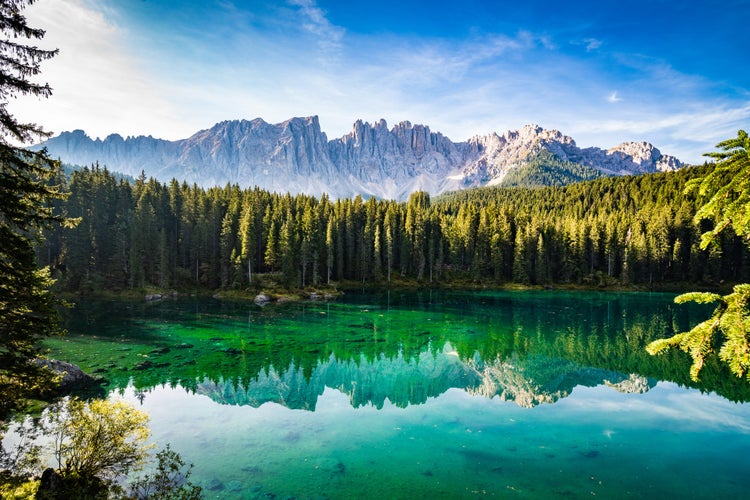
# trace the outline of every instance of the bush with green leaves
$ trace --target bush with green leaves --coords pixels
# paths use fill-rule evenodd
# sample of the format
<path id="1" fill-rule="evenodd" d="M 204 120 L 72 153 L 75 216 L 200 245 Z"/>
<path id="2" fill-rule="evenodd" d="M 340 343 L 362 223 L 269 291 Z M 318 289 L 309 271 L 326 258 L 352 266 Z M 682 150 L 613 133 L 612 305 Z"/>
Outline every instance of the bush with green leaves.
<path id="1" fill-rule="evenodd" d="M 130 485 L 130 492 L 128 498 L 136 499 L 171 500 L 192 500 L 202 498 L 201 488 L 189 482 L 188 479 L 191 473 L 192 464 L 187 466 L 180 456 L 168 445 L 156 454 L 157 465 L 154 471 L 141 477 Z"/>
<path id="2" fill-rule="evenodd" d="M 201 490 L 187 481 L 192 465 L 186 467 L 180 456 L 168 446 L 153 457 L 149 453 L 153 445 L 149 444 L 148 415 L 124 401 L 94 400 L 86 402 L 73 398 L 66 398 L 46 409 L 40 418 L 27 418 L 14 426 L 15 445 L 11 450 L 0 449 L 0 495 L 4 498 L 12 498 L 38 488 L 34 496 L 43 499 L 76 498 L 121 498 L 125 499 L 160 498 L 195 499 L 201 497 Z M 125 486 L 129 475 L 144 469 L 151 471 L 133 481 L 129 488 Z M 57 468 L 45 468 L 45 459 L 53 459 Z"/>

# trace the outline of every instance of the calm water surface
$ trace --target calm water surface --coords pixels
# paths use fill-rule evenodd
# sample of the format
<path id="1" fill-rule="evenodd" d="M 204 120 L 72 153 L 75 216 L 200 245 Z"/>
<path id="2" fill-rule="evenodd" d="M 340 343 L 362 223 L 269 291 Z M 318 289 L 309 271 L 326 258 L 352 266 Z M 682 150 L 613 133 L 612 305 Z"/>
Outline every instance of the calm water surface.
<path id="1" fill-rule="evenodd" d="M 347 296 L 336 302 L 277 304 L 266 306 L 209 299 L 178 299 L 149 304 L 118 302 L 81 303 L 67 315 L 68 337 L 50 343 L 54 353 L 108 379 L 105 395 L 128 400 L 149 414 L 153 439 L 159 447 L 167 443 L 195 466 L 192 480 L 203 487 L 207 498 L 455 498 L 465 497 L 572 498 L 746 498 L 750 489 L 750 385 L 735 380 L 718 366 L 708 364 L 700 386 L 688 379 L 689 361 L 680 352 L 652 358 L 642 349 L 649 340 L 682 331 L 704 318 L 711 308 L 672 304 L 672 295 L 544 292 L 427 292 Z"/>

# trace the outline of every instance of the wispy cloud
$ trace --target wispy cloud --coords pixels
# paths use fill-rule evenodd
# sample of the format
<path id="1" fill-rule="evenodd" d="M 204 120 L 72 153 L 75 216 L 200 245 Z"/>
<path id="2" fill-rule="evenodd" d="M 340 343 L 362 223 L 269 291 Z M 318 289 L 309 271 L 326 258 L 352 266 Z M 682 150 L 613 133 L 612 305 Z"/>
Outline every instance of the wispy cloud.
<path id="1" fill-rule="evenodd" d="M 605 137 L 619 137 L 634 140 L 646 140 L 652 142 L 664 153 L 675 155 L 684 161 L 691 163 L 701 163 L 706 159 L 701 155 L 714 149 L 715 144 L 729 137 L 735 136 L 738 129 L 745 127 L 750 120 L 750 99 L 743 105 L 737 106 L 732 102 L 706 102 L 665 109 L 637 109 L 618 119 L 609 119 L 605 117 L 583 116 L 569 126 L 569 132 L 577 138 L 585 137 L 588 145 L 615 146 L 616 142 L 602 143 Z"/>
<path id="2" fill-rule="evenodd" d="M 269 121 L 281 121 L 294 116 L 319 114 L 323 128 L 332 138 L 348 132 L 356 119 L 387 119 L 390 124 L 403 120 L 426 124 L 457 141 L 493 131 L 502 132 L 532 122 L 570 134 L 583 146 L 613 146 L 625 140 L 649 140 L 663 151 L 689 161 L 700 161 L 700 154 L 750 121 L 750 96 L 728 96 L 697 76 L 676 71 L 665 59 L 601 50 L 606 44 L 598 38 L 579 36 L 573 43 L 542 31 L 474 32 L 461 38 L 407 34 L 365 34 L 336 25 L 315 0 L 288 0 L 284 4 L 270 3 L 252 11 L 238 3 L 225 2 L 204 23 L 180 17 L 180 29 L 169 30 L 176 21 L 149 21 L 149 26 L 131 26 L 115 0 L 57 0 L 34 3 L 28 14 L 33 24 L 49 30 L 43 45 L 62 48 L 59 56 L 44 64 L 42 76 L 55 90 L 49 101 L 18 100 L 11 109 L 24 119 L 38 122 L 56 132 L 80 127 L 99 137 L 115 131 L 124 135 L 149 134 L 175 140 L 224 119 L 261 117 Z M 207 9 L 203 3 L 194 3 L 193 9 Z"/>
<path id="3" fill-rule="evenodd" d="M 340 50 L 342 45 L 342 40 L 345 34 L 345 29 L 335 25 L 329 21 L 324 10 L 320 8 L 314 0 L 288 0 L 289 4 L 299 8 L 299 12 L 303 17 L 302 27 L 310 33 L 316 36 L 318 40 L 318 45 L 321 50 L 329 54 Z"/>
<path id="4" fill-rule="evenodd" d="M 585 46 L 587 51 L 590 52 L 600 48 L 603 44 L 604 43 L 600 40 L 593 38 L 589 38 L 584 40 Z"/>
<path id="5" fill-rule="evenodd" d="M 74 124 L 76 128 L 84 128 L 97 135 L 118 131 L 124 134 L 136 134 L 146 120 L 172 120 L 176 115 L 167 100 L 163 98 L 140 66 L 138 60 L 123 49 L 128 43 L 123 29 L 112 21 L 116 15 L 86 0 L 57 0 L 53 2 L 36 2 L 28 11 L 29 22 L 46 30 L 46 35 L 41 43 L 45 46 L 60 47 L 59 55 L 42 65 L 42 79 L 50 83 L 53 90 L 52 97 L 46 100 L 20 99 L 12 104 L 13 112 L 42 124 L 48 129 L 57 133 L 71 129 Z"/>
<path id="6" fill-rule="evenodd" d="M 573 40 L 569 43 L 575 46 L 583 46 L 587 52 L 592 52 L 597 50 L 604 45 L 604 41 L 594 38 L 585 38 L 581 39 Z"/>

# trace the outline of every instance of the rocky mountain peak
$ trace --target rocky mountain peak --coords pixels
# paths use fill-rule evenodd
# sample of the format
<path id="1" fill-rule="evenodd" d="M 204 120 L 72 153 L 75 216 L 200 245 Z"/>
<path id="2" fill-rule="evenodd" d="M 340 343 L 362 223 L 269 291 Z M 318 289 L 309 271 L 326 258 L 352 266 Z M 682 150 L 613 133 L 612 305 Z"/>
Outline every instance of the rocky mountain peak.
<path id="1" fill-rule="evenodd" d="M 673 170 L 682 166 L 681 162 L 645 142 L 627 142 L 606 150 L 595 147 L 580 149 L 572 138 L 558 131 L 531 124 L 500 135 L 494 132 L 457 143 L 424 125 L 403 121 L 389 129 L 384 119 L 372 123 L 356 120 L 349 134 L 329 141 L 321 128 L 318 116 L 292 118 L 277 124 L 270 124 L 261 119 L 222 121 L 183 140 L 167 141 L 144 136 L 123 138 L 115 133 L 102 140 L 92 140 L 81 129 L 63 133 L 43 143 L 52 156 L 71 164 L 86 165 L 98 162 L 112 170 L 136 176 L 142 171 L 165 182 L 173 178 L 207 186 L 236 183 L 243 187 L 255 185 L 274 191 L 348 197 L 357 194 L 405 200 L 414 190 L 425 190 L 435 195 L 448 190 L 501 183 L 507 171 L 522 166 L 545 150 L 561 160 L 589 166 L 611 175 L 618 175 Z"/>
<path id="2" fill-rule="evenodd" d="M 633 163 L 640 166 L 640 168 L 647 172 L 654 166 L 658 171 L 672 171 L 684 166 L 681 162 L 674 157 L 668 155 L 664 155 L 655 147 L 651 144 L 644 141 L 639 142 L 625 142 L 607 151 L 608 154 L 620 154 L 627 158 L 630 158 Z"/>

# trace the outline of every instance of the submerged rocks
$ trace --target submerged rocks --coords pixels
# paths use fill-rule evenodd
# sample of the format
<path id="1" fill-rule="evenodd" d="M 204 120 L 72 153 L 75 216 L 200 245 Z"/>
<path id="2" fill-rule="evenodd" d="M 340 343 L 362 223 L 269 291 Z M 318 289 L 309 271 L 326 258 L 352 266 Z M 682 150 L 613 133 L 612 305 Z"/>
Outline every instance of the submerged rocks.
<path id="1" fill-rule="evenodd" d="M 219 350 L 222 352 L 232 355 L 239 355 L 243 353 L 242 349 L 238 349 L 233 347 L 226 347 L 228 348 L 223 348 Z"/>
<path id="2" fill-rule="evenodd" d="M 155 368 L 165 368 L 170 366 L 170 363 L 164 362 L 154 362 L 150 360 L 146 359 L 146 360 L 140 362 L 134 365 L 133 369 L 140 371 Z"/>
<path id="3" fill-rule="evenodd" d="M 235 480 L 231 480 L 233 481 L 229 481 L 226 485 L 226 490 L 233 493 L 241 493 L 244 489 L 244 485 L 242 482 Z"/>
<path id="4" fill-rule="evenodd" d="M 224 484 L 219 480 L 215 478 L 214 478 L 205 483 L 205 488 L 209 491 L 216 492 L 224 490 L 225 488 Z"/>
<path id="5" fill-rule="evenodd" d="M 149 369 L 154 367 L 154 363 L 152 361 L 148 360 L 144 360 L 136 364 L 133 368 L 133 369 L 138 370 L 144 370 Z"/>

